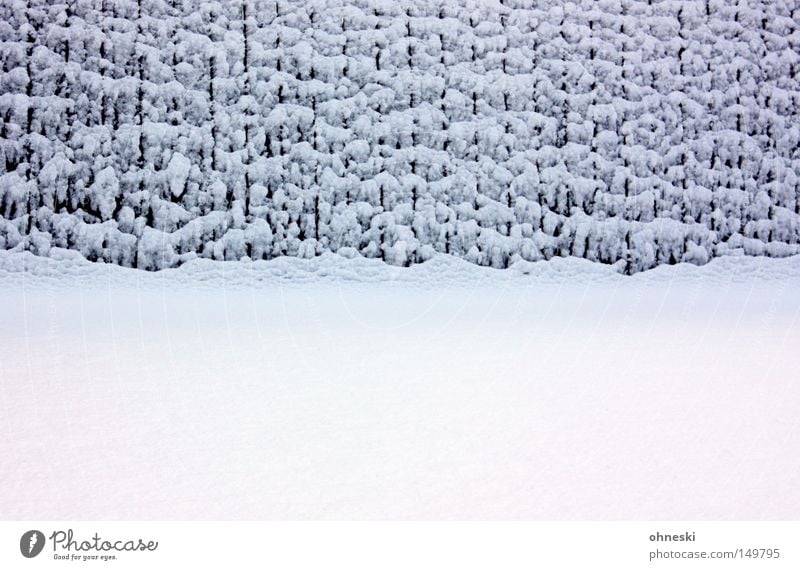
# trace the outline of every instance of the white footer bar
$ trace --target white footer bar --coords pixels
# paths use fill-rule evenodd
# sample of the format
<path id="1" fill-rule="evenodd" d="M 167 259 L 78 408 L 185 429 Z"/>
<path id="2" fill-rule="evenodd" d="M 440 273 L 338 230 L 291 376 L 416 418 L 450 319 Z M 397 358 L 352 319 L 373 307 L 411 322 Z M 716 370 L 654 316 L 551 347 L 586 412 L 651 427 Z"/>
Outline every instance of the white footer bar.
<path id="1" fill-rule="evenodd" d="M 800 569 L 800 522 L 588 522 L 118 522 L 24 522 L 0 522 L 0 568 L 91 568 L 128 569 L 193 568 L 368 569 L 527 569 L 657 569 L 687 568 Z"/>

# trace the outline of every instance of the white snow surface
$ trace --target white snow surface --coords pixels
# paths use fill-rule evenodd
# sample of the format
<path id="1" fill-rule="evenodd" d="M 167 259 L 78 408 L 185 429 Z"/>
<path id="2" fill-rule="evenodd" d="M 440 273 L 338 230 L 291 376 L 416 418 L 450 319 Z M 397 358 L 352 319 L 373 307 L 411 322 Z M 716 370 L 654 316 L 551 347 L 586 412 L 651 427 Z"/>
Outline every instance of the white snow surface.
<path id="1" fill-rule="evenodd" d="M 484 268 L 443 255 L 406 269 L 373 260 L 329 254 L 313 259 L 284 258 L 263 262 L 192 261 L 179 268 L 151 273 L 85 261 L 75 252 L 53 249 L 48 258 L 0 250 L 0 519 L 796 519 L 800 511 L 800 376 L 797 365 L 800 258 L 719 258 L 700 268 L 686 263 L 625 277 L 605 266 L 579 259 L 517 264 L 506 271 Z"/>

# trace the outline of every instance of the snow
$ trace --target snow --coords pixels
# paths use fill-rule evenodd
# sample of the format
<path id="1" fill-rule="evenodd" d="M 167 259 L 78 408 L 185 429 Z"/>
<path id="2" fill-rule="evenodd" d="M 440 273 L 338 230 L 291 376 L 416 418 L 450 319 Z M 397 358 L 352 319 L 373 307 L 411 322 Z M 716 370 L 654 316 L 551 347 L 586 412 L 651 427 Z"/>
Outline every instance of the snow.
<path id="1" fill-rule="evenodd" d="M 177 197 L 181 196 L 184 190 L 191 168 L 191 161 L 180 153 L 175 153 L 170 160 L 166 170 L 167 179 L 169 180 L 170 189 L 172 196 Z"/>
<path id="2" fill-rule="evenodd" d="M 72 248 L 91 260 L 153 270 L 174 267 L 197 257 L 222 261 L 290 256 L 305 258 L 350 247 L 364 256 L 403 266 L 426 261 L 435 253 L 447 253 L 479 265 L 505 268 L 518 262 L 573 256 L 608 263 L 629 274 L 680 261 L 698 264 L 726 255 L 788 256 L 800 253 L 799 104 L 800 27 L 790 5 L 762 0 L 746 3 L 581 0 L 562 7 L 540 0 L 441 2 L 210 0 L 202 2 L 77 2 L 66 7 L 39 0 L 0 5 L 0 247 L 46 255 L 51 246 Z"/>
<path id="3" fill-rule="evenodd" d="M 45 2 L 0 2 L 0 517 L 18 519 L 309 518 L 784 519 L 800 510 L 800 389 L 796 363 L 800 238 L 799 98 L 800 26 L 791 5 L 763 0 L 746 3 L 613 0 L 556 6 L 540 0 L 443 2 L 214 0 L 200 2 Z"/>
<path id="4" fill-rule="evenodd" d="M 800 510 L 800 398 L 795 352 L 800 342 L 800 258 L 724 257 L 700 267 L 688 264 L 665 266 L 629 277 L 603 265 L 576 258 L 517 264 L 507 270 L 495 270 L 443 255 L 405 269 L 354 254 L 248 262 L 187 261 L 177 269 L 149 272 L 87 261 L 76 252 L 51 247 L 48 259 L 28 253 L 0 251 L 0 516 L 11 519 L 790 519 Z"/>

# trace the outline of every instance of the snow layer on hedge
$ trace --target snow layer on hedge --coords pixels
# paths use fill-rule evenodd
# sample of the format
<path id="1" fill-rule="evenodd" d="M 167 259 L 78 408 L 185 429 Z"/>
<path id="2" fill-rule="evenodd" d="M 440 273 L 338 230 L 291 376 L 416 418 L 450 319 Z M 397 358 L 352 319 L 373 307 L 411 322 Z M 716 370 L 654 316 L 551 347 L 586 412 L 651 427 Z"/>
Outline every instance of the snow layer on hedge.
<path id="1" fill-rule="evenodd" d="M 581 0 L 560 7 L 538 0 L 413 2 L 256 0 L 191 3 L 154 0 L 60 4 L 31 0 L 0 4 L 0 249 L 23 249 L 44 256 L 50 247 L 73 248 L 86 258 L 150 270 L 174 267 L 198 257 L 217 260 L 307 258 L 343 249 L 405 267 L 443 252 L 479 265 L 504 268 L 520 262 L 572 256 L 611 265 L 624 274 L 682 261 L 698 264 L 729 254 L 781 257 L 800 252 L 800 130 L 799 103 L 800 27 L 790 5 L 766 0 L 734 4 L 724 1 Z"/>

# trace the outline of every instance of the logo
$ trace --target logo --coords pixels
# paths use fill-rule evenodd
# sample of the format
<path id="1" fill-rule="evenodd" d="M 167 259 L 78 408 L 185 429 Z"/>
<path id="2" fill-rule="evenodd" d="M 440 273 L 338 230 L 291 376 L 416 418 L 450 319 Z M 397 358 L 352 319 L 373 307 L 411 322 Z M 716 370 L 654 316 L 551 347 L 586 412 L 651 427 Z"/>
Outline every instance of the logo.
<path id="1" fill-rule="evenodd" d="M 41 531 L 35 530 L 29 530 L 23 534 L 20 540 L 20 550 L 23 556 L 27 558 L 32 558 L 37 556 L 43 550 L 45 543 L 45 536 Z"/>

